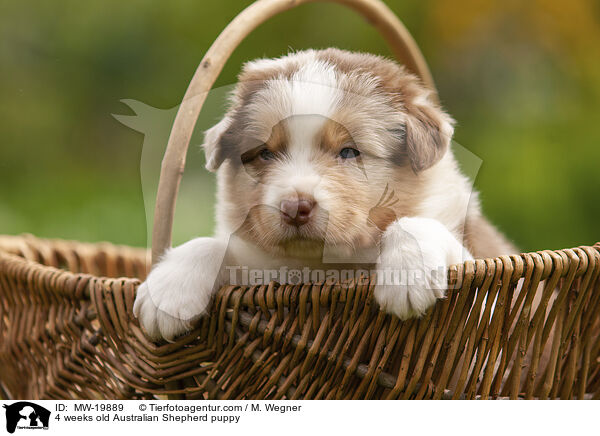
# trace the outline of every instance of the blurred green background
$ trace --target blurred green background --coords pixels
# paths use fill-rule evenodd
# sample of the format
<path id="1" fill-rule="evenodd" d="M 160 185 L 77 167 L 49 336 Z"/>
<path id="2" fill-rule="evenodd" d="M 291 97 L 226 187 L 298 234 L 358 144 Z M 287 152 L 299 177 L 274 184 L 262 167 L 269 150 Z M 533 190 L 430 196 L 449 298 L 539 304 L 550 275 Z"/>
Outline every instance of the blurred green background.
<path id="1" fill-rule="evenodd" d="M 146 222 L 139 165 L 145 136 L 118 122 L 111 114 L 133 114 L 120 100 L 135 99 L 162 110 L 177 106 L 204 52 L 233 16 L 251 1 L 228 0 L 210 1 L 173 0 L 168 2 L 97 0 L 56 0 L 51 2 L 8 0 L 0 3 L 0 233 L 16 234 L 26 232 L 40 236 L 92 241 L 104 240 L 139 246 L 146 246 Z M 443 104 L 458 122 L 455 140 L 483 160 L 476 182 L 486 214 L 524 250 L 568 247 L 600 241 L 600 4 L 597 0 L 547 1 L 406 0 L 386 2 L 403 20 L 423 50 L 439 88 Z M 278 56 L 292 49 L 334 46 L 390 55 L 383 41 L 373 29 L 352 12 L 333 4 L 310 4 L 280 15 L 255 31 L 232 56 L 216 86 L 232 84 L 243 61 L 263 56 Z M 179 202 L 175 244 L 196 235 L 210 235 L 213 225 L 214 176 L 201 168 L 203 158 L 197 147 L 190 147 L 187 187 Z M 204 117 L 207 127 L 219 117 L 216 113 Z"/>

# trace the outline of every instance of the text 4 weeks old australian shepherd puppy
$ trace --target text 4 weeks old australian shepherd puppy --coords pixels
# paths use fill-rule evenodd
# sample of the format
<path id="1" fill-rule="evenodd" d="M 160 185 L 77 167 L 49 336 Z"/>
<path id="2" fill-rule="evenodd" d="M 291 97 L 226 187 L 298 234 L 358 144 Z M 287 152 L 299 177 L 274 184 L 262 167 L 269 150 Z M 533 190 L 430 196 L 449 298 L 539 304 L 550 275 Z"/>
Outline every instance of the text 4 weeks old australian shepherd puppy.
<path id="1" fill-rule="evenodd" d="M 459 172 L 450 145 L 454 121 L 433 101 L 418 79 L 396 63 L 377 56 L 331 49 L 293 53 L 278 59 L 262 59 L 246 64 L 231 98 L 230 108 L 223 120 L 207 131 L 204 145 L 208 169 L 218 173 L 217 233 L 213 238 L 197 238 L 167 252 L 139 288 L 133 311 L 151 337 L 170 339 L 190 329 L 193 322 L 206 311 L 215 290 L 242 277 L 259 282 L 286 281 L 285 272 L 303 271 L 311 281 L 327 279 L 332 270 L 377 271 L 375 297 L 382 309 L 403 319 L 421 315 L 444 294 L 447 266 L 475 257 L 494 257 L 516 251 L 481 215 L 478 199 L 466 177 Z"/>

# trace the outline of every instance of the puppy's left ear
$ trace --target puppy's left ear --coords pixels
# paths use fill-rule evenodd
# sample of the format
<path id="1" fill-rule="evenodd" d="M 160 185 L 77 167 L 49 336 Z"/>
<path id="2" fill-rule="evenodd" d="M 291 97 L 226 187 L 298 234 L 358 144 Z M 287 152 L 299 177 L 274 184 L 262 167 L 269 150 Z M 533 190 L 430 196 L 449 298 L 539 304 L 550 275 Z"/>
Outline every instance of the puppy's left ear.
<path id="1" fill-rule="evenodd" d="M 231 119 L 229 115 L 226 115 L 221 121 L 211 128 L 206 131 L 205 132 L 204 142 L 202 146 L 204 148 L 206 161 L 206 167 L 209 171 L 214 172 L 220 167 L 224 160 L 223 143 L 224 137 L 231 124 Z"/>
<path id="2" fill-rule="evenodd" d="M 407 152 L 413 172 L 417 173 L 429 168 L 439 161 L 444 155 L 448 149 L 453 133 L 454 120 L 440 108 L 436 105 L 428 100 L 424 100 L 419 104 L 413 103 L 406 106 L 407 115 L 405 126 L 405 137 Z"/>

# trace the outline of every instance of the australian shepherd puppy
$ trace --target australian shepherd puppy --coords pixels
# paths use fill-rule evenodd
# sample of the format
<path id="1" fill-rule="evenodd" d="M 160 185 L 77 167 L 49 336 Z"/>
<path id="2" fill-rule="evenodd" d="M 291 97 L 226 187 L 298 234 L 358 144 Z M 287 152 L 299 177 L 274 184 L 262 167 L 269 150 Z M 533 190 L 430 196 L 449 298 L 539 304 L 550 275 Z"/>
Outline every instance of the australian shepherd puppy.
<path id="1" fill-rule="evenodd" d="M 133 311 L 150 337 L 170 340 L 190 329 L 194 321 L 207 311 L 214 291 L 225 284 L 251 284 L 290 280 L 283 274 L 303 271 L 303 280 L 322 280 L 337 276 L 331 271 L 343 270 L 376 272 L 377 280 L 374 295 L 382 309 L 403 319 L 420 316 L 445 293 L 447 267 L 473 257 L 494 257 L 515 252 L 514 248 L 481 214 L 479 202 L 470 182 L 459 170 L 450 146 L 454 121 L 431 98 L 432 91 L 424 87 L 419 79 L 394 62 L 374 55 L 330 49 L 301 51 L 276 59 L 262 59 L 247 63 L 232 94 L 228 112 L 220 122 L 206 132 L 204 147 L 208 170 L 218 172 L 216 236 L 195 239 L 167 252 L 139 288 Z"/>

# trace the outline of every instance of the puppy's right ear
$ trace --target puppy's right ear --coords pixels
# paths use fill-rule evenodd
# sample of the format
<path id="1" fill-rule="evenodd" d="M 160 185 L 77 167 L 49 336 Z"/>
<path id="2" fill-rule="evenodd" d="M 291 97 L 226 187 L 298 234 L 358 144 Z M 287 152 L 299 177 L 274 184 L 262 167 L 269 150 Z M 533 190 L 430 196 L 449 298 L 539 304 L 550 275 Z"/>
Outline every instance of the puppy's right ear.
<path id="1" fill-rule="evenodd" d="M 204 148 L 206 161 L 206 167 L 209 171 L 214 172 L 220 167 L 224 160 L 223 141 L 223 137 L 227 130 L 231 124 L 231 118 L 227 114 L 221 121 L 211 128 L 205 131 L 205 135 L 204 142 L 202 146 Z"/>

